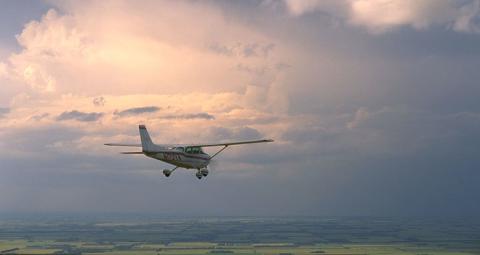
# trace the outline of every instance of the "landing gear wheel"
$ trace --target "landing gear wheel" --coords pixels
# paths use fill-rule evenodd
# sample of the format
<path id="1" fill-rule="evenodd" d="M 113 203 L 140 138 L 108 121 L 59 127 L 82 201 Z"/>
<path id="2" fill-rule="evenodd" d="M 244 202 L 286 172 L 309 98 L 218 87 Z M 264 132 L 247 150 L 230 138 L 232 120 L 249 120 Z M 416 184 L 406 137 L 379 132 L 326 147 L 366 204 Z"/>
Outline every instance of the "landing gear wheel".
<path id="1" fill-rule="evenodd" d="M 167 177 L 169 177 L 171 175 L 171 171 L 167 169 L 165 169 L 164 171 L 163 169 L 163 174 Z"/>
<path id="2" fill-rule="evenodd" d="M 197 171 L 196 176 L 199 180 L 201 179 L 203 175 L 199 172 L 198 173 Z"/>

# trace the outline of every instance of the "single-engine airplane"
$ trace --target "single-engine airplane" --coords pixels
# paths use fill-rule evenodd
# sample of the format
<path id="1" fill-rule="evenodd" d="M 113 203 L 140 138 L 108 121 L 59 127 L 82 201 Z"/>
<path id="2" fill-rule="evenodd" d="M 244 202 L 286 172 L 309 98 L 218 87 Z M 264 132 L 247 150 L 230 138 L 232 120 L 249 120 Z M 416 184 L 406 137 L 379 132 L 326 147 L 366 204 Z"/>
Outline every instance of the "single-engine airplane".
<path id="1" fill-rule="evenodd" d="M 196 176 L 199 179 L 208 175 L 209 171 L 207 167 L 212 159 L 228 147 L 234 145 L 273 142 L 273 140 L 269 139 L 244 141 L 224 143 L 204 144 L 190 144 L 176 145 L 154 144 L 151 139 L 145 125 L 139 125 L 139 131 L 141 140 L 141 144 L 106 143 L 107 146 L 117 146 L 142 147 L 142 152 L 120 152 L 123 154 L 143 154 L 147 156 L 176 166 L 172 169 L 164 169 L 163 174 L 168 177 L 178 168 L 193 169 L 197 169 Z M 204 147 L 223 147 L 211 156 L 205 153 L 202 149 Z"/>

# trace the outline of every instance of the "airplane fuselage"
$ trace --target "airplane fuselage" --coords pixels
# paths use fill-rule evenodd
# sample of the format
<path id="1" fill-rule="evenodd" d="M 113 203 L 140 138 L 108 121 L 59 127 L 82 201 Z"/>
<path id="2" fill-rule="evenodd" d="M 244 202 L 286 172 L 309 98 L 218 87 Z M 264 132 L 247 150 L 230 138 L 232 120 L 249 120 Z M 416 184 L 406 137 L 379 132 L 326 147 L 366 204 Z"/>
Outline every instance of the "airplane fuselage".
<path id="1" fill-rule="evenodd" d="M 166 149 L 164 150 L 146 151 L 142 152 L 147 156 L 179 167 L 190 169 L 199 169 L 206 168 L 210 162 L 210 156 L 207 154 L 201 153 L 203 154 L 193 154 L 174 149 Z"/>

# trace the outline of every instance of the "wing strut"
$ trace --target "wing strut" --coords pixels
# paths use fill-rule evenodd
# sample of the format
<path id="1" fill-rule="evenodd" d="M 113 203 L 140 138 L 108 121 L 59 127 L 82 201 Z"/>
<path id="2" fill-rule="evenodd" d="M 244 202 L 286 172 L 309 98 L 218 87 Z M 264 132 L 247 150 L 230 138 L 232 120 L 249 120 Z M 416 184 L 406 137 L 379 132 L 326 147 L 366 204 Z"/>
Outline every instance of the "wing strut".
<path id="1" fill-rule="evenodd" d="M 224 147 L 218 151 L 212 156 L 209 158 L 212 159 L 213 158 L 227 148 L 229 145 L 224 145 Z"/>

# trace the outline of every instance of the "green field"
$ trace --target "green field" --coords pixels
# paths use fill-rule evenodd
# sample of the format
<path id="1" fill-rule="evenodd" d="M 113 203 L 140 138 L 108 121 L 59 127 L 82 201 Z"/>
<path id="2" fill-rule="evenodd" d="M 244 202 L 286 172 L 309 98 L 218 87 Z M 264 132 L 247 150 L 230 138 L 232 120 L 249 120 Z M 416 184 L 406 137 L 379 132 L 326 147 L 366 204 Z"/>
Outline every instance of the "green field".
<path id="1" fill-rule="evenodd" d="M 0 221 L 0 254 L 173 254 L 260 254 L 275 255 L 302 254 L 396 254 L 401 255 L 414 254 L 418 255 L 435 254 L 480 254 L 480 224 L 466 220 L 446 221 L 395 220 L 387 219 L 362 218 L 327 219 L 313 218 L 283 218 L 277 219 L 255 218 L 166 219 L 150 218 L 146 219 L 112 218 L 67 218 L 57 217 L 48 219 L 40 218 L 4 219 Z"/>
<path id="2" fill-rule="evenodd" d="M 2 254 L 100 254 L 104 255 L 111 254 L 136 254 L 140 255 L 161 254 L 183 255 L 184 254 L 215 254 L 219 255 L 226 254 L 265 254 L 270 255 L 285 254 L 341 254 L 345 255 L 352 254 L 399 254 L 397 255 L 440 254 L 450 255 L 459 254 L 479 254 L 478 252 L 472 251 L 455 251 L 450 249 L 438 247 L 428 247 L 415 245 L 401 244 L 363 245 L 359 244 L 341 245 L 339 244 L 331 245 L 292 246 L 270 245 L 261 246 L 251 245 L 233 245 L 225 246 L 209 243 L 196 243 L 195 247 L 188 243 L 177 243 L 174 245 L 166 245 L 133 243 L 127 247 L 119 247 L 117 246 L 107 247 L 103 245 L 96 245 L 72 242 L 68 244 L 68 249 L 59 249 L 59 244 L 66 247 L 65 243 L 46 242 L 43 249 L 38 244 L 27 241 L 16 241 L 14 244 L 9 241 L 2 241 L 1 250 L 7 251 Z M 8 252 L 11 248 L 18 248 Z"/>

